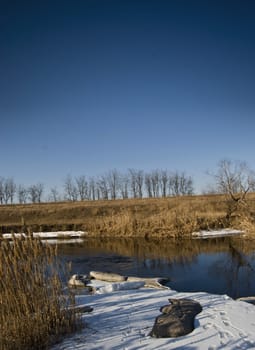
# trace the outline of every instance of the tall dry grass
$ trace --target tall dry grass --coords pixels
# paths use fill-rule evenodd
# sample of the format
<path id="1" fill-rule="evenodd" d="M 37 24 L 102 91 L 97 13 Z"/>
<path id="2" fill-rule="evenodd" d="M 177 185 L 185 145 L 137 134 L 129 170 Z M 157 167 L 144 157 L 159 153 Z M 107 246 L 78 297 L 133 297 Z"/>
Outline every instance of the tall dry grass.
<path id="1" fill-rule="evenodd" d="M 50 345 L 59 340 L 65 334 L 72 332 L 77 328 L 79 323 L 74 309 L 69 306 L 74 303 L 74 297 L 68 292 L 65 296 L 63 293 L 63 284 L 59 276 L 59 269 L 56 250 L 50 246 L 44 244 L 39 240 L 30 237 L 26 239 L 14 239 L 10 242 L 4 240 L 0 241 L 0 350 L 6 350 L 47 349 Z"/>
<path id="2" fill-rule="evenodd" d="M 87 220 L 86 227 L 89 233 L 93 235 L 125 237 L 135 236 L 154 237 L 162 238 L 167 237 L 182 238 L 190 236 L 192 232 L 204 229 L 216 229 L 223 228 L 226 224 L 224 209 L 212 208 L 210 204 L 202 206 L 199 202 L 193 203 L 185 201 L 180 200 L 173 202 L 169 205 L 160 205 L 151 212 L 144 210 L 132 210 L 128 208 L 122 210 L 118 213 L 113 213 L 110 215 L 104 215 L 92 218 L 94 220 Z"/>

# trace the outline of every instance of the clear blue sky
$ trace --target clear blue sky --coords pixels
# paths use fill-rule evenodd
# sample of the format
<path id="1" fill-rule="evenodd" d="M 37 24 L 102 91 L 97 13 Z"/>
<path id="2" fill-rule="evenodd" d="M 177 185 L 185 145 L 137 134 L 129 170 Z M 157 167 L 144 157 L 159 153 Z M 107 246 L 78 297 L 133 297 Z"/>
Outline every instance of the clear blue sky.
<path id="1" fill-rule="evenodd" d="M 211 179 L 205 174 L 207 170 L 215 170 L 219 159 L 226 158 L 245 160 L 254 170 L 255 164 L 255 4 L 254 0 L 203 0 L 199 1 L 187 0 L 146 0 L 68 0 L 0 0 L 0 176 L 13 176 L 16 182 L 27 185 L 41 181 L 48 186 L 62 186 L 66 174 L 96 176 L 114 168 L 124 172 L 128 167 L 147 171 L 157 168 L 185 171 L 194 178 L 197 188 L 202 188 Z"/>

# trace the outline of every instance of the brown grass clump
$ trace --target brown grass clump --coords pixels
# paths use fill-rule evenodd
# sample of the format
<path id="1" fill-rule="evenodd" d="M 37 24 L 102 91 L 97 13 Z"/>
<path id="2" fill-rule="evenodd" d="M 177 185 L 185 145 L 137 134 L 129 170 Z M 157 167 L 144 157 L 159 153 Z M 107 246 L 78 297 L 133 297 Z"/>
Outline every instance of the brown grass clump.
<path id="1" fill-rule="evenodd" d="M 170 201 L 159 201 L 157 205 L 151 211 L 142 207 L 132 208 L 124 208 L 119 212 L 114 212 L 110 215 L 106 215 L 96 216 L 92 219 L 88 219 L 86 223 L 88 232 L 92 235 L 123 237 L 137 236 L 152 237 L 156 237 L 160 238 L 167 237 L 181 238 L 190 236 L 192 232 L 204 229 L 217 229 L 224 227 L 224 210 L 216 209 L 204 203 L 203 207 L 199 201 L 186 201 L 179 199 Z"/>
<path id="2" fill-rule="evenodd" d="M 74 299 L 71 294 L 63 295 L 63 287 L 59 274 L 56 251 L 48 245 L 43 244 L 40 240 L 29 237 L 26 239 L 14 239 L 10 242 L 4 240 L 0 241 L 0 350 L 33 349 L 46 349 L 52 344 L 60 339 L 60 337 L 75 330 L 78 325 L 78 320 L 74 310 L 69 305 L 74 303 Z"/>

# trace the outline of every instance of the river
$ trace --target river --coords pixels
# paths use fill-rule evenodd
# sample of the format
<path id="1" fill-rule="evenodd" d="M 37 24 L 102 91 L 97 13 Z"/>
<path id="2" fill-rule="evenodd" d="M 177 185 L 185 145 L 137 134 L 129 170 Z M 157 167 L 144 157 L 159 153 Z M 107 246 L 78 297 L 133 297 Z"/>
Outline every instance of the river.
<path id="1" fill-rule="evenodd" d="M 227 237 L 223 238 L 217 238 L 174 241 L 170 239 L 158 240 L 148 240 L 139 238 L 119 239 L 88 238 L 74 243 L 58 245 L 58 255 L 66 262 L 71 262 L 71 273 L 87 274 L 92 270 L 112 272 L 128 276 L 151 277 L 166 277 L 170 279 L 168 286 L 177 291 L 201 291 L 219 294 L 226 294 L 234 298 L 255 295 L 255 241 L 248 241 L 235 237 Z"/>

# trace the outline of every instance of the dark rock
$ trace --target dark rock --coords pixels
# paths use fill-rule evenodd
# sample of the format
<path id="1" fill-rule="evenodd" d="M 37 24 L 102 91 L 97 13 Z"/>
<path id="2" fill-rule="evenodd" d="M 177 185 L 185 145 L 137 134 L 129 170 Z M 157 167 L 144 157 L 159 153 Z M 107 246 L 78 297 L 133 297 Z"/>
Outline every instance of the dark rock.
<path id="1" fill-rule="evenodd" d="M 156 338 L 177 337 L 182 336 L 188 334 L 194 330 L 194 319 L 196 315 L 202 311 L 201 305 L 197 302 L 193 300 L 189 299 L 169 299 L 170 304 L 164 306 L 159 310 L 163 313 L 157 317 L 154 324 L 153 328 L 149 335 Z"/>

